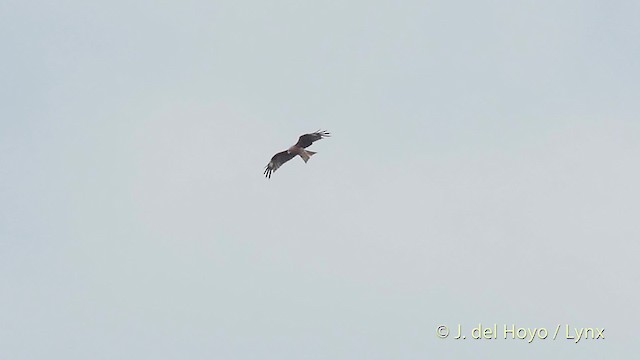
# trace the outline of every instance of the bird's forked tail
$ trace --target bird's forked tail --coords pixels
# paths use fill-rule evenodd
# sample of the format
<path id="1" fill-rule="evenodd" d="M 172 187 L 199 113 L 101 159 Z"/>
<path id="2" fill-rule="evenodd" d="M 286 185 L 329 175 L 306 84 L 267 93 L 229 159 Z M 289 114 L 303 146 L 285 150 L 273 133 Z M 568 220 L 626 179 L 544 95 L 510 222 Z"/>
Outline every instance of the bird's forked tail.
<path id="1" fill-rule="evenodd" d="M 300 152 L 300 156 L 304 161 L 305 163 L 309 160 L 312 155 L 316 154 L 316 152 L 311 151 L 303 149 Z"/>

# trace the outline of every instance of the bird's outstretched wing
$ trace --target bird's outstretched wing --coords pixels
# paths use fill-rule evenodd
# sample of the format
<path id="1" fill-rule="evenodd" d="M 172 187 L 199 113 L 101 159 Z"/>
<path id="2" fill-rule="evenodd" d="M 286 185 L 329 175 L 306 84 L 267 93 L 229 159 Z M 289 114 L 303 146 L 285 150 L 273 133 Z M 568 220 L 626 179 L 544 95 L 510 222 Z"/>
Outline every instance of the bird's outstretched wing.
<path id="1" fill-rule="evenodd" d="M 272 173 L 276 171 L 280 166 L 293 158 L 297 154 L 292 154 L 285 150 L 274 155 L 269 162 L 266 167 L 264 173 L 267 178 L 270 178 Z"/>
<path id="2" fill-rule="evenodd" d="M 302 147 L 300 148 L 305 148 L 309 146 L 314 142 L 318 140 L 322 139 L 326 137 L 330 137 L 330 133 L 326 131 L 323 131 L 319 130 L 317 131 L 309 134 L 305 134 L 299 137 L 299 139 L 295 146 Z"/>

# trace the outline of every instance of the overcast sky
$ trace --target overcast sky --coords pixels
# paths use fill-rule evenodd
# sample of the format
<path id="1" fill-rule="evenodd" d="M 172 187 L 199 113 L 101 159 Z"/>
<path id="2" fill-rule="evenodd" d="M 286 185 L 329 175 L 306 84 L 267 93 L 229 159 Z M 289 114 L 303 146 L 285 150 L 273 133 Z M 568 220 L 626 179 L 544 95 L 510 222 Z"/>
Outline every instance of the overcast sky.
<path id="1" fill-rule="evenodd" d="M 640 216 L 640 3 L 632 1 L 100 1 L 8 1 L 0 3 L 0 321 L 0 357 L 8 359 L 447 359 L 629 358 L 638 355 Z M 262 172 L 271 156 L 295 143 L 300 134 L 326 128 L 333 136 L 308 148 L 318 152 L 307 164 L 296 157 L 266 180 Z M 504 324 L 548 330 L 548 339 L 503 339 Z M 605 329 L 605 339 L 575 341 L 564 339 L 564 325 Z M 468 335 L 479 324 L 499 327 L 498 340 L 474 340 Z M 448 325 L 452 334 L 445 340 L 435 336 L 438 325 Z M 458 323 L 469 339 L 453 340 Z M 551 340 L 558 323 L 563 326 L 557 340 Z"/>

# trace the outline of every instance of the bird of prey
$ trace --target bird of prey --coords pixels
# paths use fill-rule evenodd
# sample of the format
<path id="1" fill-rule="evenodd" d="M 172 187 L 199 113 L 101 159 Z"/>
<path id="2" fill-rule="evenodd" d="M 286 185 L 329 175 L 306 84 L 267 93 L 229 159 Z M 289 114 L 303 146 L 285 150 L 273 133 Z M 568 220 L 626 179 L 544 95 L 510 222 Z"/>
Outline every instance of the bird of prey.
<path id="1" fill-rule="evenodd" d="M 308 147 L 314 142 L 330 136 L 330 132 L 318 130 L 318 131 L 309 134 L 305 134 L 300 136 L 297 143 L 286 150 L 275 154 L 267 165 L 265 169 L 264 173 L 267 178 L 270 178 L 272 173 L 285 163 L 293 158 L 297 155 L 301 157 L 304 161 L 306 163 L 315 152 L 304 149 Z"/>

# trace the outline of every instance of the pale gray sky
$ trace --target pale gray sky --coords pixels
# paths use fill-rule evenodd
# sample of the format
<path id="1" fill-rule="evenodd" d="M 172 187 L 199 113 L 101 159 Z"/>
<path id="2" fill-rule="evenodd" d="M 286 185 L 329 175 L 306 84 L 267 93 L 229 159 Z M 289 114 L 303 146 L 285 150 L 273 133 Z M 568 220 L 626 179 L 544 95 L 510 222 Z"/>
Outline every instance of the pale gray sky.
<path id="1" fill-rule="evenodd" d="M 637 354 L 640 212 L 640 115 L 640 3 L 631 1 L 195 1 L 127 1 L 6 1 L 0 4 L 0 98 L 0 356 L 9 359 L 449 359 L 631 358 Z M 271 156 L 293 144 L 300 134 L 322 128 L 334 135 L 309 148 L 319 153 L 307 164 L 295 158 L 266 180 L 261 172 Z M 452 340 L 458 323 L 468 335 L 477 324 L 548 329 L 547 340 Z M 605 328 L 606 340 L 551 340 L 556 325 Z M 436 327 L 443 324 L 453 329 L 449 339 L 436 338 Z"/>

